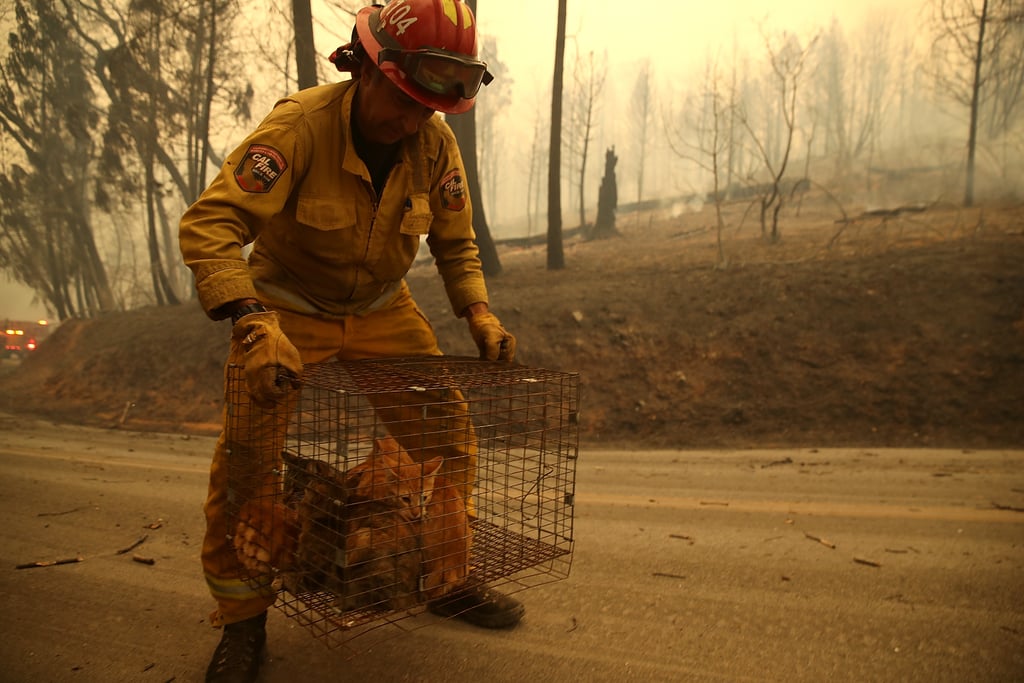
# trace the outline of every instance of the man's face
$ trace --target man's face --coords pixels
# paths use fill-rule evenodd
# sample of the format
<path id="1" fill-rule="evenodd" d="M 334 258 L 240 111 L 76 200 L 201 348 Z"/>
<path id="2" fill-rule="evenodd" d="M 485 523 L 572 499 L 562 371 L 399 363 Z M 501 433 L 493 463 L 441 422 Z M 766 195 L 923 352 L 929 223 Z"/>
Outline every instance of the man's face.
<path id="1" fill-rule="evenodd" d="M 356 114 L 359 130 L 369 141 L 380 144 L 393 144 L 416 133 L 419 129 L 436 111 L 415 101 L 395 85 L 375 66 L 365 65 L 360 77 L 358 107 Z"/>

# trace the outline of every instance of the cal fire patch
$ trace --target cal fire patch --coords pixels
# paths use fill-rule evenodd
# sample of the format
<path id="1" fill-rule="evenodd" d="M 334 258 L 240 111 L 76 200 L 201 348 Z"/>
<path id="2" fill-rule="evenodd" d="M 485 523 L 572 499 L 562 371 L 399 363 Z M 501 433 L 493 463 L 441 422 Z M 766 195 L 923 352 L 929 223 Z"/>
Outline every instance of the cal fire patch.
<path id="1" fill-rule="evenodd" d="M 460 171 L 457 169 L 449 172 L 444 178 L 441 183 L 440 192 L 441 203 L 444 208 L 453 211 L 461 211 L 466 205 L 466 195 L 463 178 Z"/>
<path id="2" fill-rule="evenodd" d="M 287 168 L 287 163 L 281 153 L 275 149 L 265 145 L 251 144 L 235 172 L 235 177 L 238 184 L 244 191 L 255 193 L 266 193 L 271 189 Z"/>

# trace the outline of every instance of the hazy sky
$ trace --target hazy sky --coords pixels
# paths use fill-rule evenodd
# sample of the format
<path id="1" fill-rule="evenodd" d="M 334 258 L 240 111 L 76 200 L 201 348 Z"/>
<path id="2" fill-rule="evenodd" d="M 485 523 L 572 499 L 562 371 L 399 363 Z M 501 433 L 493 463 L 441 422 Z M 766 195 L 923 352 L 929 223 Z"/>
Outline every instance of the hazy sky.
<path id="1" fill-rule="evenodd" d="M 927 0 L 716 0 L 701 3 L 675 0 L 654 0 L 632 3 L 615 0 L 568 0 L 567 35 L 574 36 L 583 52 L 607 50 L 610 63 L 627 64 L 651 57 L 657 73 L 689 72 L 703 63 L 708 52 L 720 47 L 729 50 L 735 35 L 740 44 L 756 51 L 762 42 L 757 27 L 761 20 L 771 29 L 783 29 L 801 35 L 811 35 L 817 28 L 829 25 L 833 16 L 846 26 L 858 26 L 868 17 L 884 13 L 903 26 L 914 25 L 920 8 Z M 552 75 L 557 3 L 553 0 L 478 0 L 478 22 L 482 31 L 499 39 L 499 58 L 510 67 L 517 86 L 536 81 L 547 87 Z M 567 43 L 567 60 L 571 59 L 572 49 Z"/>
<path id="2" fill-rule="evenodd" d="M 618 168 L 620 198 L 635 191 L 635 135 L 631 102 L 636 70 L 644 60 L 650 60 L 653 75 L 655 118 L 659 119 L 679 104 L 678 99 L 700 86 L 705 65 L 712 60 L 724 65 L 745 55 L 758 65 L 766 61 L 765 35 L 775 37 L 783 32 L 794 34 L 802 44 L 837 20 L 851 41 L 871 26 L 885 25 L 895 35 L 914 35 L 922 24 L 921 11 L 927 0 L 716 0 L 702 3 L 666 0 L 631 3 L 618 0 L 568 0 L 565 88 L 574 87 L 571 73 L 578 55 L 585 59 L 591 51 L 599 64 L 606 59 L 605 82 L 598 104 L 597 120 L 591 143 L 594 154 L 587 163 L 588 187 L 598 186 L 604 150 L 614 146 L 619 157 Z M 499 190 L 487 193 L 488 221 L 495 237 L 526 234 L 525 209 L 526 188 L 535 121 L 546 131 L 548 118 L 557 14 L 556 0 L 478 0 L 478 22 L 481 32 L 497 40 L 497 58 L 508 68 L 512 103 L 497 120 L 497 168 L 491 180 Z M 645 190 L 656 195 L 688 186 L 695 172 L 676 162 L 670 170 L 649 154 Z M 662 137 L 656 138 L 654 153 L 669 158 Z"/>
<path id="3" fill-rule="evenodd" d="M 32 320 L 46 317 L 45 307 L 32 303 L 33 294 L 28 288 L 11 282 L 5 275 L 0 275 L 0 319 L 7 318 L 22 320 Z"/>

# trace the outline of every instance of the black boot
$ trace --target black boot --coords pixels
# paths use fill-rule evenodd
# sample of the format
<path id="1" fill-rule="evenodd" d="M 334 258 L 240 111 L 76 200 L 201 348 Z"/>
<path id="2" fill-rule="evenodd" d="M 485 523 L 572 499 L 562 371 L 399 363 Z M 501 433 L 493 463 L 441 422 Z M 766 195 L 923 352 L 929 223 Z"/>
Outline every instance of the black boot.
<path id="1" fill-rule="evenodd" d="M 243 621 L 225 625 L 222 638 L 214 653 L 206 673 L 205 683 L 252 683 L 256 680 L 261 664 L 266 638 L 265 625 L 268 613 L 264 612 L 256 616 Z"/>
<path id="2" fill-rule="evenodd" d="M 470 579 L 460 588 L 448 595 L 428 604 L 428 610 L 437 615 L 447 617 L 456 617 L 477 626 L 494 629 L 511 627 L 518 623 L 526 611 L 522 603 L 495 590 L 489 589 L 477 581 Z"/>

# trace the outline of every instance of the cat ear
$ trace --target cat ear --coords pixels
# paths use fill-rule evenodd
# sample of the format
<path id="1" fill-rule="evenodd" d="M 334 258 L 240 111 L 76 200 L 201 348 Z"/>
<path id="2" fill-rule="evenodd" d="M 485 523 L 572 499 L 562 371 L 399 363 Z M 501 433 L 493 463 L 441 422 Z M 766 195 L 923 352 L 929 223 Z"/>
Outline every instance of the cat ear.
<path id="1" fill-rule="evenodd" d="M 437 456 L 423 463 L 422 464 L 422 476 L 429 476 L 435 474 L 439 469 L 443 462 L 443 456 Z"/>
<path id="2" fill-rule="evenodd" d="M 395 453 L 400 451 L 401 447 L 397 441 L 391 436 L 382 436 L 374 439 L 374 448 L 373 452 L 378 454 Z"/>

